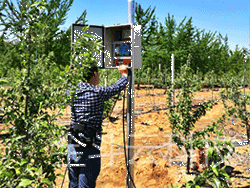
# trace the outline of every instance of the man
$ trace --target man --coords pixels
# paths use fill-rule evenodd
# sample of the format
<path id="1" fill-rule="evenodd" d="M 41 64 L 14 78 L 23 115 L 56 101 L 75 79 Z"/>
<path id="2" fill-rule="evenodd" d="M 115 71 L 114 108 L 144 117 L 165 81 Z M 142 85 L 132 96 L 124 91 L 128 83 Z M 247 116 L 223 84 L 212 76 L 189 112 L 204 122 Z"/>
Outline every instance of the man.
<path id="1" fill-rule="evenodd" d="M 78 98 L 73 100 L 73 105 L 71 105 L 71 126 L 68 137 L 68 154 L 69 176 L 69 188 L 91 188 L 95 187 L 97 178 L 99 174 L 101 166 L 100 150 L 101 140 L 101 132 L 102 118 L 104 107 L 104 102 L 113 96 L 121 92 L 125 87 L 128 81 L 127 80 L 128 71 L 126 65 L 119 66 L 119 71 L 122 76 L 116 83 L 110 86 L 104 87 L 97 86 L 99 83 L 99 75 L 97 66 L 93 65 L 90 70 L 90 73 L 85 79 L 89 81 L 86 83 L 81 82 L 78 86 L 80 90 L 76 90 L 75 94 Z"/>

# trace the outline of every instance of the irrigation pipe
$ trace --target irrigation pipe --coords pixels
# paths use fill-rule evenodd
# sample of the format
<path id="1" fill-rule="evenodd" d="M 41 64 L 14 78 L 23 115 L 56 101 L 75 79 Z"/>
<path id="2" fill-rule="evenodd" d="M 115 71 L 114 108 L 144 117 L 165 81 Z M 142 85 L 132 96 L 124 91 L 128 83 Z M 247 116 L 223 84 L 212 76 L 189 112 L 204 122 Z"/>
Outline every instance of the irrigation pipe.
<path id="1" fill-rule="evenodd" d="M 154 112 L 158 111 L 167 110 L 169 109 L 169 107 L 168 107 L 164 108 L 152 109 L 151 110 L 137 114 L 135 115 L 142 115 Z M 192 108 L 194 108 L 202 106 L 204 106 L 202 105 L 206 102 L 202 103 L 198 103 L 197 105 L 193 105 Z M 213 101 L 217 102 L 222 101 L 217 99 Z M 170 107 L 171 108 L 175 108 L 177 106 L 172 106 L 174 107 Z M 120 114 L 119 112 L 118 114 Z"/>
<path id="2" fill-rule="evenodd" d="M 169 107 L 164 108 L 152 109 L 151 110 L 137 114 L 135 115 L 142 115 L 147 114 L 153 112 L 165 110 L 168 110 L 169 108 Z M 6 137 L 7 138 L 11 135 L 8 133 L 3 133 L 5 134 L 0 134 L 0 139 Z M 203 102 L 202 104 L 200 103 L 197 104 L 192 106 L 192 108 L 195 108 L 203 105 Z M 214 100 L 217 102 L 222 101 L 220 100 L 216 99 L 218 100 Z M 171 108 L 175 108 L 176 106 L 172 107 L 170 107 Z M 118 114 L 120 114 L 119 112 Z"/>
<path id="3" fill-rule="evenodd" d="M 135 188 L 137 187 L 135 185 L 133 179 L 131 175 L 128 163 L 129 163 L 128 159 L 127 158 L 126 148 L 125 139 L 125 131 L 124 116 L 125 118 L 124 113 L 125 99 L 125 94 L 126 88 L 124 89 L 123 104 L 123 137 L 124 147 L 125 161 L 126 167 L 128 172 L 128 176 L 129 175 L 131 180 L 134 187 Z"/>

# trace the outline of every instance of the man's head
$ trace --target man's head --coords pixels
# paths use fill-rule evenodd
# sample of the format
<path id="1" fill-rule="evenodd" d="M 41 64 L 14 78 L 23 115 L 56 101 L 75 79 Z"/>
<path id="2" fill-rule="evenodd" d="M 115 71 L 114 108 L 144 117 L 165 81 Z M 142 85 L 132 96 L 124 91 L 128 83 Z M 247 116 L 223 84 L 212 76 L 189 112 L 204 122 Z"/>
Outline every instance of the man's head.
<path id="1" fill-rule="evenodd" d="M 99 77 L 98 68 L 93 62 L 93 64 L 89 70 L 89 73 L 85 78 L 87 81 L 89 83 L 96 86 L 97 85 L 99 84 Z"/>

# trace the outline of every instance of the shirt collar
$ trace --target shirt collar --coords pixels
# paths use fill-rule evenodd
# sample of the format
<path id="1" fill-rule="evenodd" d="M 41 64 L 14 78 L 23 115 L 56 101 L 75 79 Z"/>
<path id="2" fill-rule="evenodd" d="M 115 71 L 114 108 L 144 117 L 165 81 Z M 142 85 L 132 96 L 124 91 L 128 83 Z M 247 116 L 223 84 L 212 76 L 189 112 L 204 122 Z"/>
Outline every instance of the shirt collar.
<path id="1" fill-rule="evenodd" d="M 94 89 L 95 87 L 95 86 L 89 83 L 83 82 L 82 82 L 78 84 L 78 86 L 81 90 L 86 89 Z"/>

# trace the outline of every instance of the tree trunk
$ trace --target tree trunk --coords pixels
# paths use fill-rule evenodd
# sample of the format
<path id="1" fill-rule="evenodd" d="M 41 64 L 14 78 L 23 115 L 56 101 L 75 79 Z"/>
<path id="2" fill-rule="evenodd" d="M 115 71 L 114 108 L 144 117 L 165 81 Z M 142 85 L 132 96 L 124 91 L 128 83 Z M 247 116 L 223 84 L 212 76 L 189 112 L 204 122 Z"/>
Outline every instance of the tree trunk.
<path id="1" fill-rule="evenodd" d="M 250 125 L 248 124 L 246 125 L 247 131 L 247 137 L 248 145 L 250 145 Z"/>
<path id="2" fill-rule="evenodd" d="M 190 151 L 188 150 L 186 150 L 187 154 L 187 174 L 190 174 L 190 159 L 191 159 L 190 155 Z"/>
<path id="3" fill-rule="evenodd" d="M 201 147 L 203 148 L 198 148 L 197 150 L 197 154 L 196 161 L 198 169 L 197 170 L 201 172 L 205 169 L 208 168 L 208 162 L 209 164 L 207 154 L 205 147 Z"/>
<path id="4" fill-rule="evenodd" d="M 27 56 L 27 78 L 31 77 L 30 76 L 31 67 L 30 62 L 30 55 L 31 51 L 30 46 L 31 37 L 30 30 L 27 35 L 28 39 L 27 41 L 28 45 L 28 50 L 26 54 Z M 25 132 L 27 128 L 27 127 L 23 127 L 26 125 L 24 123 L 22 129 L 22 134 L 26 134 L 26 136 L 27 137 L 23 138 L 22 147 L 22 152 L 21 154 L 24 159 L 27 157 L 27 153 L 26 149 L 24 149 L 26 144 L 29 139 L 29 133 L 27 132 Z M 28 116 L 30 116 L 32 112 L 31 111 L 29 108 L 30 98 L 29 100 L 30 87 L 27 88 L 29 88 L 27 94 L 26 93 L 25 108 L 25 119 L 28 119 Z M 29 86 L 30 86 L 30 82 L 28 79 L 27 84 Z M 30 125 L 28 125 L 28 127 L 29 129 Z M 28 111 L 31 112 L 28 114 Z"/>
<path id="5" fill-rule="evenodd" d="M 137 88 L 139 91 L 140 89 L 140 83 L 138 81 Z"/>

